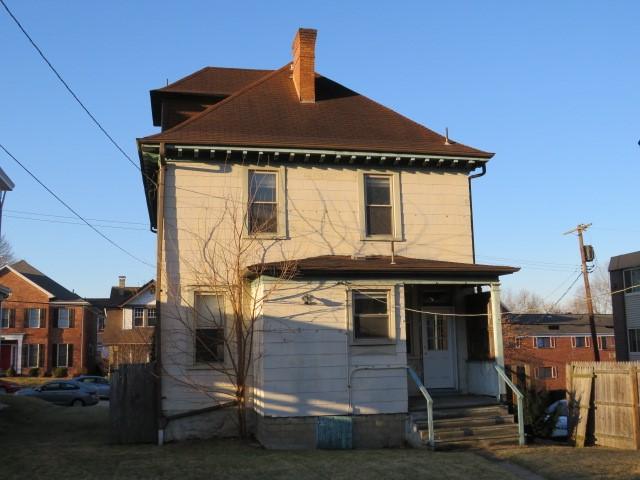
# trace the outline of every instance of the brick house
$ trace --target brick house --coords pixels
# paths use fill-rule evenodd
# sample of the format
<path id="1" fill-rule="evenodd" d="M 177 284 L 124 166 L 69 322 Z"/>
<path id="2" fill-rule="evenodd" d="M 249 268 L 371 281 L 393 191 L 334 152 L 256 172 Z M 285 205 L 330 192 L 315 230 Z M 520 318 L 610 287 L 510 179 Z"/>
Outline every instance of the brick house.
<path id="1" fill-rule="evenodd" d="M 0 320 L 0 369 L 14 368 L 18 374 L 27 374 L 31 368 L 39 368 L 39 374 L 50 373 L 54 367 L 66 367 L 70 375 L 93 370 L 95 366 L 96 348 L 96 311 L 89 303 L 73 292 L 67 289 L 23 260 L 0 268 L 0 282 L 11 290 L 10 298 L 2 302 L 2 314 Z"/>
<path id="2" fill-rule="evenodd" d="M 588 315 L 578 314 L 504 314 L 503 325 L 505 364 L 520 376 L 525 378 L 528 386 L 546 390 L 566 390 L 566 364 L 575 361 L 593 361 L 594 357 Z M 601 361 L 616 361 L 616 350 L 612 315 L 595 315 Z"/>
<path id="3" fill-rule="evenodd" d="M 112 286 L 109 298 L 92 298 L 87 300 L 100 311 L 100 320 L 98 324 L 98 348 L 102 359 L 103 369 L 109 371 L 124 363 L 146 363 L 151 360 L 153 339 L 156 322 L 155 281 L 150 281 L 141 286 L 126 286 L 126 276 L 120 276 L 118 286 Z"/>
<path id="4" fill-rule="evenodd" d="M 137 140 L 151 227 L 158 233 L 159 377 L 159 438 L 172 439 L 229 434 L 233 412 L 213 409 L 227 403 L 237 389 L 233 369 L 245 364 L 227 338 L 246 328 L 255 332 L 247 379 L 253 432 L 264 446 L 275 448 L 315 448 L 318 444 L 317 427 L 340 415 L 352 429 L 354 447 L 403 445 L 417 415 L 411 405 L 423 404 L 421 381 L 428 390 L 492 402 L 506 387 L 498 378 L 503 362 L 500 310 L 500 277 L 518 271 L 514 267 L 475 264 L 470 180 L 483 175 L 493 154 L 453 141 L 314 71 L 316 30 L 300 29 L 294 39 L 292 61 L 274 70 L 207 67 L 151 93 L 152 118 L 162 132 Z M 240 327 L 231 324 L 239 309 L 257 315 Z M 511 431 L 502 438 L 516 443 Z M 442 396 L 435 407 L 448 405 Z M 295 272 L 289 279 L 288 266 Z"/>

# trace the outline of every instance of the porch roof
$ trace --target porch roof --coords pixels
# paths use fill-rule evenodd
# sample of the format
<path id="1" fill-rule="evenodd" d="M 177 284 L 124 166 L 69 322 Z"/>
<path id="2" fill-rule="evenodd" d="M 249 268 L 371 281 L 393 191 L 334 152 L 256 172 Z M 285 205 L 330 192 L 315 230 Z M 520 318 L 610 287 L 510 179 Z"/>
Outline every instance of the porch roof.
<path id="1" fill-rule="evenodd" d="M 445 276 L 461 278 L 480 277 L 497 278 L 502 275 L 511 274 L 518 271 L 519 267 L 488 265 L 469 263 L 463 263 L 395 256 L 392 264 L 392 256 L 370 256 L 324 255 L 294 260 L 263 263 L 252 265 L 247 268 L 246 276 L 253 278 L 262 275 L 278 276 L 283 275 L 297 277 L 344 277 L 349 276 L 382 278 L 387 277 L 440 277 Z"/>

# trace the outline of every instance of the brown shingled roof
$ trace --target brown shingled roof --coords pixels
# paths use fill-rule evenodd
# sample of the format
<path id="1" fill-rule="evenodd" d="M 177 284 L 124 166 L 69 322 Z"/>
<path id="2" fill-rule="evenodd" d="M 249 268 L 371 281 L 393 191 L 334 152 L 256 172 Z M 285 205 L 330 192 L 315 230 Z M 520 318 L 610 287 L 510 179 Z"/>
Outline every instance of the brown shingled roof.
<path id="1" fill-rule="evenodd" d="M 141 144 L 161 142 L 183 144 L 315 149 L 424 154 L 484 158 L 491 158 L 493 154 L 454 142 L 447 145 L 444 137 L 376 102 L 320 75 L 316 75 L 316 103 L 300 103 L 291 77 L 290 63 L 278 70 L 266 73 L 226 98 L 174 127 L 157 134 L 140 139 Z M 158 91 L 177 91 L 184 88 L 191 93 L 214 94 L 232 91 L 252 75 L 258 76 L 259 70 L 253 71 L 239 69 L 232 75 L 218 75 L 220 71 L 203 70 Z M 198 90 L 211 88 L 208 92 Z"/>
<path id="2" fill-rule="evenodd" d="M 170 92 L 228 96 L 238 91 L 268 74 L 274 70 L 247 69 L 241 68 L 211 67 L 206 67 L 164 87 L 151 91 L 154 92 Z"/>
<path id="3" fill-rule="evenodd" d="M 272 262 L 253 265 L 247 268 L 247 275 L 250 277 L 262 274 L 270 275 L 277 274 L 283 270 L 287 272 L 295 271 L 296 276 L 323 276 L 330 277 L 351 275 L 378 276 L 397 276 L 401 275 L 412 276 L 437 276 L 441 275 L 462 276 L 496 277 L 517 272 L 520 268 L 514 267 L 463 263 L 411 258 L 396 255 L 392 264 L 390 256 L 379 256 L 355 257 L 344 255 L 324 255 L 283 262 Z"/>

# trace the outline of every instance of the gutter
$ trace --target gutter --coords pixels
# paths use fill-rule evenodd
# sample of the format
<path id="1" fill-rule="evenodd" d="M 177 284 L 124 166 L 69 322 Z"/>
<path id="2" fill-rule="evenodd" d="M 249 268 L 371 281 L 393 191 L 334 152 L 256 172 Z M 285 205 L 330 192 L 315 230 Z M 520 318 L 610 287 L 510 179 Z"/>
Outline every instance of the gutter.
<path id="1" fill-rule="evenodd" d="M 480 172 L 476 174 L 469 175 L 468 178 L 469 201 L 470 205 L 470 218 L 471 220 L 470 224 L 471 228 L 472 250 L 472 259 L 475 265 L 476 261 L 475 240 L 474 225 L 473 204 L 472 193 L 472 180 L 484 176 L 486 173 L 486 163 L 482 163 Z"/>
<path id="2" fill-rule="evenodd" d="M 154 332 L 155 342 L 155 371 L 157 380 L 156 391 L 157 424 L 158 436 L 158 445 L 164 444 L 164 428 L 166 421 L 163 416 L 162 403 L 162 368 L 161 345 L 161 334 L 162 314 L 161 305 L 163 246 L 164 228 L 164 187 L 166 162 L 165 161 L 165 145 L 161 142 L 158 163 L 157 213 L 157 256 L 155 293 L 157 318 Z"/>

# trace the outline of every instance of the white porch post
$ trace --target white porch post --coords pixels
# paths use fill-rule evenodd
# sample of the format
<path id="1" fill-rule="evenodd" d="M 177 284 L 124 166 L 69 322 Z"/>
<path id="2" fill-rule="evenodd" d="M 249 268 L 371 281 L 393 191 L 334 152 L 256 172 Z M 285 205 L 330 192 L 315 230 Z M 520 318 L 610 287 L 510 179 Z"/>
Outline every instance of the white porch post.
<path id="1" fill-rule="evenodd" d="M 504 368 L 504 354 L 501 315 L 500 287 L 500 283 L 492 283 L 490 287 L 490 296 L 491 312 L 493 336 L 494 354 L 495 362 L 499 367 Z M 506 394 L 506 389 L 504 384 L 498 377 L 499 387 L 499 394 Z"/>
<path id="2" fill-rule="evenodd" d="M 18 344 L 17 353 L 16 366 L 17 364 L 16 370 L 19 375 L 21 374 L 22 364 L 22 354 L 23 342 L 23 338 L 24 337 L 20 336 L 17 338 Z"/>

